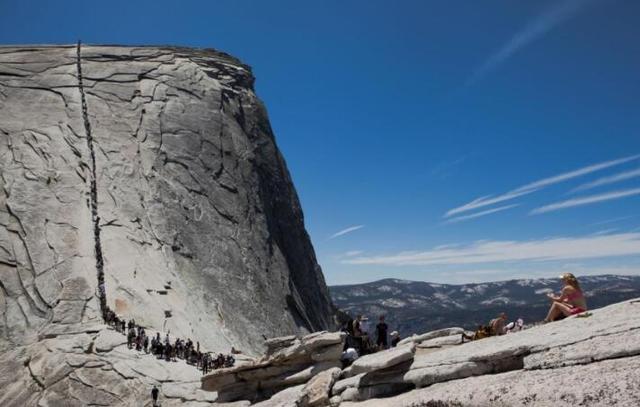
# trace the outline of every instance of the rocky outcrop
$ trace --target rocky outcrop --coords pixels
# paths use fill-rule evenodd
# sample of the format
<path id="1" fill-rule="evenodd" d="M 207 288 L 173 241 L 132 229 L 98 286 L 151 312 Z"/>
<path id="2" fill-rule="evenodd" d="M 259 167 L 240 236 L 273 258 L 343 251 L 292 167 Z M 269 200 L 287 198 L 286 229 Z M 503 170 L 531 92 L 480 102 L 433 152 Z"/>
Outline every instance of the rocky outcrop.
<path id="1" fill-rule="evenodd" d="M 324 366 L 309 360 L 314 351 L 307 351 L 307 363 L 292 369 L 301 354 L 302 344 L 309 341 L 314 335 L 304 338 L 278 338 L 269 341 L 270 354 L 248 366 L 215 372 L 203 378 L 203 389 L 216 390 L 240 386 L 246 394 L 235 393 L 235 399 L 245 398 L 249 402 L 269 395 L 261 392 L 263 377 L 273 390 L 278 382 L 281 390 L 254 405 L 264 407 L 299 407 L 311 400 L 318 400 L 313 405 L 351 407 L 416 407 L 513 406 L 517 405 L 546 406 L 636 406 L 640 400 L 640 380 L 634 372 L 640 365 L 640 299 L 614 305 L 562 321 L 534 327 L 523 331 L 462 344 L 462 329 L 450 328 L 412 337 L 396 348 L 361 357 L 342 371 L 336 368 L 323 369 L 321 373 L 309 374 L 309 366 Z M 322 333 L 314 338 L 319 343 L 333 334 Z M 250 372 L 251 380 L 242 379 L 243 372 Z M 291 377 L 300 378 L 292 382 Z"/>
<path id="2" fill-rule="evenodd" d="M 279 338 L 267 341 L 268 352 L 261 358 L 251 363 L 241 364 L 232 368 L 220 369 L 202 378 L 202 389 L 217 392 L 219 401 L 227 401 L 248 400 L 256 402 L 269 398 L 284 390 L 295 386 L 297 390 L 287 390 L 287 397 L 294 397 L 301 406 L 322 406 L 328 400 L 330 389 L 342 370 L 340 360 L 346 334 L 339 332 L 318 332 L 300 338 L 294 337 Z M 279 395 L 277 400 L 283 397 Z"/>
<path id="3" fill-rule="evenodd" d="M 119 340 L 125 336 L 101 325 L 92 326 L 84 325 L 84 330 L 43 339 L 27 345 L 15 347 L 0 353 L 0 365 L 2 369 L 0 376 L 0 406 L 33 406 L 142 405 L 150 405 L 150 389 L 156 384 L 161 390 L 161 398 L 164 406 L 198 406 L 216 401 L 216 394 L 199 389 L 200 371 L 183 362 L 166 362 L 149 355 L 130 350 Z"/>
<path id="4" fill-rule="evenodd" d="M 200 342 L 203 349 L 226 353 L 233 346 L 251 354 L 260 354 L 264 338 L 323 330 L 331 327 L 333 311 L 325 283 L 303 224 L 302 211 L 284 161 L 277 148 L 264 107 L 254 93 L 251 69 L 229 55 L 212 50 L 162 47 L 72 46 L 36 46 L 28 47 L 0 47 L 0 317 L 0 368 L 24 388 L 3 393 L 2 405 L 54 404 L 54 398 L 68 399 L 78 385 L 87 387 L 86 372 L 99 372 L 111 379 L 136 376 L 113 367 L 118 363 L 111 359 L 123 341 L 105 330 L 100 312 L 107 306 L 126 319 L 134 318 L 140 326 Z M 57 369 L 60 381 L 42 380 L 36 367 Z M 126 386 L 108 404 L 114 404 L 132 389 Z M 91 378 L 99 388 L 99 376 Z M 85 397 L 101 397 L 100 391 Z"/>

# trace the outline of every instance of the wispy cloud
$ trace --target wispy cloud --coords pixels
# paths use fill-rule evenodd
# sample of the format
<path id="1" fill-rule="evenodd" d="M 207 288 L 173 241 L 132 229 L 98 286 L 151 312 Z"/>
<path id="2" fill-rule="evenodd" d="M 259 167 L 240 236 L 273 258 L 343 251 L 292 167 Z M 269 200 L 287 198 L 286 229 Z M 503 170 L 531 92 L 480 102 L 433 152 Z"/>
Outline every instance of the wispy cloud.
<path id="1" fill-rule="evenodd" d="M 458 246 L 454 248 L 433 249 L 419 252 L 402 252 L 390 255 L 364 256 L 341 260 L 346 264 L 369 265 L 408 266 L 444 265 L 464 265 L 490 263 L 522 261 L 541 261 L 602 258 L 619 256 L 640 255 L 640 233 L 621 233 L 598 236 L 562 237 L 524 241 L 479 241 L 466 246 Z"/>
<path id="2" fill-rule="evenodd" d="M 595 2 L 595 0 L 563 0 L 552 2 L 551 6 L 542 13 L 527 24 L 494 53 L 481 65 L 472 73 L 465 83 L 466 86 L 470 86 L 491 72 L 495 70 L 523 48 L 541 38 L 555 28 L 578 13 L 587 6 Z"/>
<path id="3" fill-rule="evenodd" d="M 640 177 L 640 168 L 637 169 L 623 172 L 609 176 L 600 178 L 588 183 L 586 183 L 575 188 L 571 192 L 575 192 L 582 191 L 594 188 L 611 184 L 623 181 L 637 177 Z"/>
<path id="4" fill-rule="evenodd" d="M 343 254 L 343 257 L 352 257 L 357 256 L 363 253 L 363 251 L 359 250 L 351 250 L 353 251 L 348 251 Z"/>
<path id="5" fill-rule="evenodd" d="M 510 209 L 519 206 L 518 204 L 510 204 L 512 205 L 507 205 L 474 213 L 473 214 L 460 216 L 448 219 L 445 223 L 455 223 L 480 217 Z"/>
<path id="6" fill-rule="evenodd" d="M 604 169 L 625 163 L 640 158 L 640 154 L 604 162 L 580 168 L 575 170 L 539 180 L 522 186 L 495 197 L 487 196 L 479 198 L 459 207 L 454 208 L 446 212 L 444 217 L 447 218 L 457 214 L 473 210 L 514 199 L 521 196 L 535 192 L 543 188 L 581 176 Z"/>
<path id="7" fill-rule="evenodd" d="M 530 212 L 531 215 L 545 213 L 573 207 L 591 204 L 612 200 L 619 199 L 640 194 L 640 188 L 639 188 L 616 191 L 595 195 L 572 199 L 559 202 L 543 206 L 535 209 Z"/>
<path id="8" fill-rule="evenodd" d="M 468 154 L 451 161 L 446 162 L 442 162 L 434 167 L 431 171 L 431 175 L 435 177 L 442 178 L 446 178 L 450 176 L 454 172 L 455 168 L 464 163 L 471 154 Z"/>
<path id="9" fill-rule="evenodd" d="M 347 234 L 358 230 L 364 228 L 365 225 L 356 225 L 344 229 L 337 232 L 332 235 L 328 238 L 330 240 Z"/>
<path id="10" fill-rule="evenodd" d="M 629 215 L 631 216 L 627 216 L 612 218 L 601 221 L 595 222 L 596 223 L 592 223 L 588 226 L 599 226 L 607 224 L 615 223 L 632 218 L 637 217 L 637 215 Z"/>

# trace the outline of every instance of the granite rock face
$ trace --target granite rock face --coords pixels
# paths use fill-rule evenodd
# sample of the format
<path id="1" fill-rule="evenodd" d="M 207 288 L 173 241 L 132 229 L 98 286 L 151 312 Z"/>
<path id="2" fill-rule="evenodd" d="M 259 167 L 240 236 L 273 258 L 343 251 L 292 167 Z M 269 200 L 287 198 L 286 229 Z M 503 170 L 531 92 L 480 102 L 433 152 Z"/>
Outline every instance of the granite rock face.
<path id="1" fill-rule="evenodd" d="M 277 400 L 281 400 L 283 395 L 274 396 L 287 390 L 286 395 L 293 397 L 302 405 L 317 406 L 328 400 L 330 391 L 336 378 L 341 374 L 341 356 L 346 334 L 341 332 L 317 332 L 300 338 L 288 337 L 278 338 L 267 341 L 267 353 L 255 361 L 228 368 L 216 370 L 202 378 L 202 389 L 218 393 L 218 401 L 229 401 L 248 400 L 256 402 L 273 399 L 265 404 L 273 403 Z M 323 355 L 322 359 L 316 356 Z M 291 390 L 294 386 L 297 390 Z"/>
<path id="2" fill-rule="evenodd" d="M 305 228 L 301 208 L 284 161 L 276 145 L 264 106 L 254 93 L 251 69 L 231 56 L 216 51 L 172 47 L 32 46 L 28 47 L 0 47 L 0 315 L 0 349 L 3 372 L 16 368 L 15 379 L 34 391 L 32 396 L 4 394 L 3 405 L 53 402 L 40 397 L 52 385 L 62 386 L 75 368 L 69 368 L 67 355 L 87 346 L 82 355 L 107 354 L 122 346 L 118 337 L 102 331 L 101 300 L 122 317 L 135 319 L 139 325 L 199 342 L 205 350 L 228 352 L 232 345 L 251 355 L 263 351 L 263 338 L 320 331 L 332 326 L 333 306 Z M 62 364 L 61 382 L 42 383 L 30 367 L 33 360 L 43 360 L 43 366 Z M 60 391 L 62 401 L 71 390 Z"/>
<path id="3" fill-rule="evenodd" d="M 395 348 L 360 357 L 351 366 L 340 368 L 315 361 L 309 356 L 318 352 L 317 347 L 343 346 L 335 333 L 316 333 L 301 338 L 285 337 L 268 340 L 266 356 L 244 365 L 216 371 L 202 378 L 203 390 L 218 391 L 217 403 L 226 400 L 238 402 L 244 400 L 260 407 L 298 407 L 307 405 L 339 407 L 405 407 L 538 406 L 636 406 L 640 401 L 640 379 L 636 373 L 640 362 L 640 298 L 591 311 L 587 314 L 505 335 L 465 343 L 461 341 L 463 332 L 458 328 L 449 328 L 418 335 Z"/>
<path id="4" fill-rule="evenodd" d="M 484 339 L 459 345 L 444 344 L 440 350 L 422 349 L 419 342 L 413 359 L 404 369 L 386 377 L 383 382 L 390 386 L 395 383 L 403 383 L 416 390 L 396 392 L 397 396 L 383 399 L 371 396 L 371 385 L 366 382 L 366 375 L 337 382 L 332 392 L 340 397 L 341 407 L 371 407 L 386 406 L 403 407 L 428 406 L 546 406 L 636 406 L 640 401 L 640 379 L 635 373 L 640 361 L 640 300 L 633 300 L 592 311 L 585 317 L 575 317 L 502 336 Z M 380 380 L 375 380 L 375 386 L 380 386 Z"/>

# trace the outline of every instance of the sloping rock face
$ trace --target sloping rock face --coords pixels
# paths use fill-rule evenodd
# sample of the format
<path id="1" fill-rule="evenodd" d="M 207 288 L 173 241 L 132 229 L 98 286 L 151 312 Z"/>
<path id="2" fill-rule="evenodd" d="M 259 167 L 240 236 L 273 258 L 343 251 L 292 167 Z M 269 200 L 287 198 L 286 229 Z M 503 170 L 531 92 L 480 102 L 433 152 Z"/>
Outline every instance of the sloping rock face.
<path id="1" fill-rule="evenodd" d="M 462 343 L 462 329 L 450 328 L 418 335 L 395 348 L 360 357 L 350 366 L 343 369 L 312 361 L 308 355 L 318 352 L 312 348 L 338 339 L 337 334 L 313 334 L 300 339 L 294 337 L 271 339 L 267 345 L 270 351 L 261 359 L 243 366 L 216 371 L 202 378 L 203 390 L 218 390 L 218 404 L 227 390 L 235 402 L 245 401 L 261 407 L 297 407 L 309 405 L 339 407 L 377 407 L 566 406 L 640 406 L 640 377 L 637 373 L 640 363 L 640 298 L 596 310 L 588 314 L 502 336 Z M 270 396 L 265 390 L 280 390 Z"/>
<path id="2" fill-rule="evenodd" d="M 90 368 L 123 379 L 107 355 L 122 346 L 117 338 L 104 336 L 101 312 L 105 306 L 147 328 L 199 341 L 203 349 L 227 353 L 232 345 L 250 354 L 262 351 L 263 338 L 322 330 L 331 327 L 333 308 L 303 222 L 302 211 L 284 161 L 277 148 L 264 107 L 254 93 L 251 69 L 230 56 L 216 51 L 170 47 L 38 46 L 30 47 L 0 47 L 0 312 L 0 369 L 8 375 L 0 380 L 23 388 L 3 392 L 1 405 L 55 404 L 52 397 L 42 398 L 42 394 L 55 385 L 60 400 L 71 399 L 69 386 L 84 382 L 77 370 Z M 33 362 L 63 371 L 55 379 L 42 381 Z M 126 403 L 120 394 L 111 404 Z M 121 394 L 135 393 L 125 385 Z"/>
<path id="3" fill-rule="evenodd" d="M 387 383 L 402 382 L 418 389 L 394 397 L 379 399 L 368 398 L 368 389 L 361 379 L 342 389 L 342 407 L 367 407 L 390 406 L 404 407 L 427 406 L 564 406 L 634 406 L 640 404 L 640 377 L 636 374 L 640 361 L 640 300 L 633 300 L 593 311 L 589 317 L 575 317 L 503 336 L 489 338 L 456 346 L 445 346 L 440 350 L 417 351 L 413 361 L 401 372 L 387 379 Z"/>
<path id="4" fill-rule="evenodd" d="M 329 328 L 332 312 L 327 290 L 304 226 L 300 206 L 284 162 L 274 142 L 265 109 L 253 92 L 253 78 L 249 68 L 230 56 L 210 50 L 84 46 L 78 51 L 77 47 L 0 48 L 0 153 L 2 157 L 0 201 L 0 249 L 5 317 L 0 329 L 15 340 L 47 323 L 77 323 L 95 318 L 96 274 L 103 268 L 109 306 L 125 318 L 135 318 L 138 324 L 197 338 L 210 349 L 223 349 L 234 345 L 253 352 L 264 338 L 302 331 L 314 331 Z M 97 198 L 97 217 L 93 219 L 91 213 L 93 193 Z M 82 89 L 79 89 L 78 70 L 82 70 Z M 96 254 L 96 234 L 102 242 Z M 86 113 L 82 110 L 81 97 L 86 99 Z M 96 267 L 96 256 L 101 256 L 104 262 Z M 76 286 L 67 288 L 64 281 L 73 281 Z"/>
<path id="5" fill-rule="evenodd" d="M 294 336 L 279 338 L 267 341 L 268 352 L 258 360 L 230 368 L 220 369 L 202 378 L 202 386 L 204 390 L 217 392 L 219 401 L 232 401 L 245 400 L 256 402 L 269 398 L 282 391 L 296 386 L 296 390 L 290 390 L 286 393 L 287 397 L 294 397 L 301 406 L 315 406 L 322 405 L 324 400 L 328 401 L 329 391 L 335 380 L 340 374 L 342 365 L 340 361 L 346 334 L 341 332 L 318 332 L 299 338 Z M 281 395 L 265 404 L 274 403 L 282 398 Z M 306 383 L 307 386 L 297 387 Z"/>

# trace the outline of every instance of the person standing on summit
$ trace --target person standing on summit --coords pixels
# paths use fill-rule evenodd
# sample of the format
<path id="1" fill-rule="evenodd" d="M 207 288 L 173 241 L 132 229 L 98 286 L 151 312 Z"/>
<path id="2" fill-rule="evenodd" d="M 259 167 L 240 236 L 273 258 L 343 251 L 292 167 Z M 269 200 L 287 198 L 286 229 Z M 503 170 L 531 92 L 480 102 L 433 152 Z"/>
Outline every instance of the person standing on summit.
<path id="1" fill-rule="evenodd" d="M 387 349 L 388 345 L 387 338 L 388 326 L 385 322 L 385 316 L 383 315 L 379 317 L 379 322 L 376 326 L 376 344 L 379 350 Z"/>

